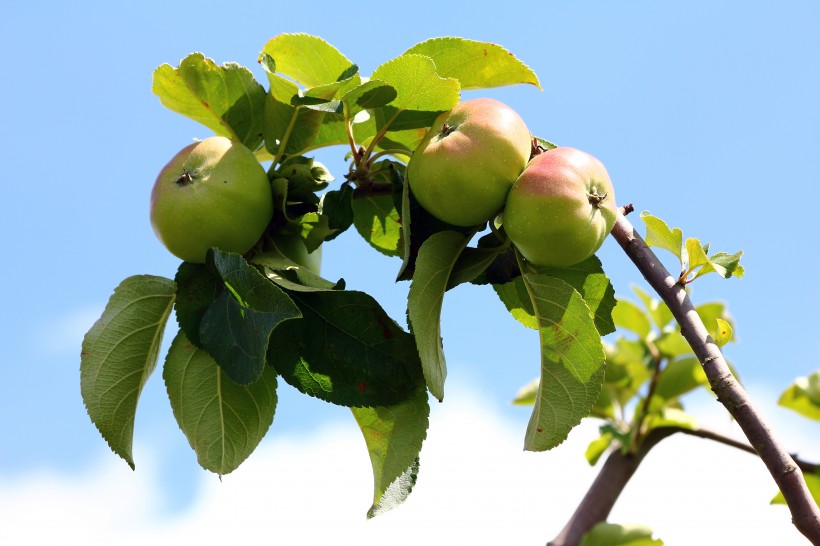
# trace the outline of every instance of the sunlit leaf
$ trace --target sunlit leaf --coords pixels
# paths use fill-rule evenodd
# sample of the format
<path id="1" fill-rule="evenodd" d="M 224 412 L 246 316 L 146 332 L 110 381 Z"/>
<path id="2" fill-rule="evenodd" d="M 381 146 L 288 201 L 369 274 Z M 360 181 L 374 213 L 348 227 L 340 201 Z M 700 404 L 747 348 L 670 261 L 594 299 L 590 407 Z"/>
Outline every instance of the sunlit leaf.
<path id="1" fill-rule="evenodd" d="M 793 384 L 782 394 L 778 402 L 782 406 L 790 409 L 808 418 L 820 421 L 820 371 L 817 371 L 808 376 L 797 378 Z"/>
<path id="2" fill-rule="evenodd" d="M 418 54 L 433 58 L 439 76 L 457 78 L 464 89 L 486 88 L 518 84 L 532 84 L 540 89 L 539 81 L 534 72 L 507 50 L 495 44 L 454 37 L 444 37 L 431 39 L 415 45 L 404 53 L 409 54 Z"/>
<path id="3" fill-rule="evenodd" d="M 350 408 L 363 434 L 369 453 L 374 476 L 374 492 L 373 503 L 366 515 L 370 518 L 390 510 L 404 501 L 410 493 L 416 481 L 419 467 L 419 454 L 428 429 L 429 408 L 426 388 L 419 388 L 409 400 L 393 406 L 368 408 Z"/>
<path id="4" fill-rule="evenodd" d="M 525 449 L 537 451 L 549 449 L 563 442 L 570 430 L 589 414 L 598 398 L 604 376 L 604 354 L 600 337 L 595 327 L 589 307 L 585 304 L 581 295 L 572 286 L 557 278 L 534 274 L 525 274 L 524 279 L 532 298 L 533 308 L 538 321 L 541 350 L 541 378 L 536 401 L 526 434 Z"/>

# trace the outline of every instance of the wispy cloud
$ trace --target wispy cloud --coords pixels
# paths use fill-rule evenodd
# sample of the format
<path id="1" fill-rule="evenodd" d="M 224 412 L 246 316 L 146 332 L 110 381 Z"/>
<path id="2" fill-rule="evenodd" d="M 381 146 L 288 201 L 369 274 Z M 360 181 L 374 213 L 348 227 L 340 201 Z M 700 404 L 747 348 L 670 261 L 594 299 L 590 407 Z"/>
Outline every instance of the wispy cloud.
<path id="1" fill-rule="evenodd" d="M 269 439 L 240 469 L 219 481 L 214 476 L 205 479 L 199 499 L 184 513 L 169 519 L 156 512 L 163 489 L 174 485 L 160 482 L 157 463 L 149 457 L 134 474 L 115 457 L 107 453 L 93 474 L 73 476 L 34 473 L 12 482 L 0 482 L 0 544 L 176 544 L 225 539 L 233 543 L 368 545 L 466 544 L 483 545 L 543 545 L 564 524 L 596 473 L 583 459 L 583 450 L 596 433 L 596 423 L 584 423 L 573 432 L 567 442 L 550 453 L 523 453 L 521 422 L 509 422 L 485 404 L 478 393 L 450 390 L 447 404 L 435 405 L 430 434 L 423 450 L 421 475 L 415 491 L 404 505 L 371 521 L 364 519 L 371 495 L 371 472 L 362 439 L 349 428 L 329 428 L 307 437 Z M 776 489 L 758 459 L 702 440 L 681 437 L 664 441 L 645 461 L 614 510 L 612 521 L 649 524 L 669 546 L 698 544 L 801 545 L 806 542 L 793 528 L 784 507 L 767 505 Z"/>

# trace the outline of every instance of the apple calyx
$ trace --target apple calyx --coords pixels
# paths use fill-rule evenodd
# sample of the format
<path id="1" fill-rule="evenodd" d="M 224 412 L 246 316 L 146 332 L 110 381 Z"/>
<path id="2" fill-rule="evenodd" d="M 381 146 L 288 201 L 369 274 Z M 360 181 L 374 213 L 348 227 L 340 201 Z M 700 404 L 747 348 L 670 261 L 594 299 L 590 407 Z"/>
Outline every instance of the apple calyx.
<path id="1" fill-rule="evenodd" d="M 184 169 L 182 174 L 176 179 L 176 184 L 180 186 L 184 186 L 193 183 L 194 179 L 193 175 L 191 173 L 188 169 Z"/>
<path id="2" fill-rule="evenodd" d="M 609 193 L 604 193 L 603 195 L 599 196 L 595 190 L 588 196 L 589 203 L 595 207 L 600 209 L 601 204 L 607 197 Z"/>

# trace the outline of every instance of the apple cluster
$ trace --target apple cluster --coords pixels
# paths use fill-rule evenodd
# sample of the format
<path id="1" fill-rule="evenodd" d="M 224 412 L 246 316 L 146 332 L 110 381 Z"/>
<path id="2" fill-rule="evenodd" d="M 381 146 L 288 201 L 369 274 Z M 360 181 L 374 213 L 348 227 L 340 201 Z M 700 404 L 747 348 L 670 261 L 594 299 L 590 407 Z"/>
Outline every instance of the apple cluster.
<path id="1" fill-rule="evenodd" d="M 600 247 L 614 225 L 617 214 L 613 187 L 605 167 L 593 156 L 574 148 L 560 147 L 545 151 L 533 146 L 533 139 L 523 119 L 510 107 L 494 99 L 479 98 L 465 101 L 440 116 L 412 155 L 407 171 L 408 181 L 413 194 L 423 208 L 440 220 L 458 226 L 474 226 L 493 220 L 501 214 L 503 229 L 524 258 L 538 266 L 570 267 L 593 255 Z"/>

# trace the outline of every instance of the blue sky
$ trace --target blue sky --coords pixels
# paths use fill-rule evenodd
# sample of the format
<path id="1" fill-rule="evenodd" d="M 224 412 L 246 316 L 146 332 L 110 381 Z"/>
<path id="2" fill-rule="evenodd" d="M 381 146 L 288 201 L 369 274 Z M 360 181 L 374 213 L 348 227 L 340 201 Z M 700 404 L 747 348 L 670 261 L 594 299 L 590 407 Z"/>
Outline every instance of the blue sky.
<path id="1" fill-rule="evenodd" d="M 745 381 L 770 402 L 795 378 L 818 368 L 815 334 L 820 331 L 816 195 L 820 174 L 820 6 L 813 2 L 516 2 L 474 2 L 467 8 L 438 2 L 411 2 L 389 11 L 382 2 L 331 3 L 246 2 L 241 9 L 214 2 L 62 3 L 5 0 L 0 6 L 0 45 L 5 53 L 0 98 L 5 106 L 0 151 L 4 171 L 0 218 L 4 297 L 0 357 L 4 379 L 0 387 L 0 497 L 3 482 L 46 470 L 57 476 L 80 476 L 106 457 L 119 464 L 88 420 L 79 396 L 79 351 L 82 334 L 99 314 L 113 288 L 127 276 L 144 272 L 172 277 L 178 263 L 155 239 L 148 220 L 148 195 L 157 172 L 176 151 L 208 130 L 163 108 L 150 90 L 152 71 L 163 62 L 174 65 L 189 52 L 201 51 L 218 62 L 235 61 L 251 68 L 264 83 L 255 59 L 266 40 L 282 32 L 305 32 L 323 37 L 368 72 L 425 38 L 452 35 L 500 43 L 535 70 L 545 90 L 524 86 L 470 93 L 496 97 L 516 108 L 536 135 L 593 153 L 607 165 L 620 203 L 631 202 L 723 251 L 744 250 L 745 279 L 704 278 L 692 289 L 695 301 L 726 300 L 736 321 L 738 341 L 727 353 Z M 448 385 L 475 393 L 523 439 L 528 412 L 507 403 L 518 388 L 538 374 L 537 338 L 507 315 L 491 290 L 461 286 L 445 298 L 443 328 L 449 368 Z M 208 482 L 175 424 L 158 374 L 150 381 L 139 407 L 136 436 L 137 480 L 142 448 L 164 488 L 159 496 L 170 513 L 185 513 Z M 399 262 L 375 254 L 351 231 L 325 249 L 324 274 L 329 278 L 345 277 L 349 287 L 371 292 L 395 318 L 403 316 L 407 285 L 393 283 Z M 349 423 L 349 413 L 284 389 L 270 437 L 308 438 L 330 424 Z M 641 277 L 611 239 L 599 254 L 618 294 L 626 295 Z M 341 179 L 344 149 L 330 149 L 316 155 Z M 774 415 L 804 427 L 793 438 L 817 437 L 817 424 L 771 409 Z M 788 446 L 803 453 L 809 446 Z"/>

